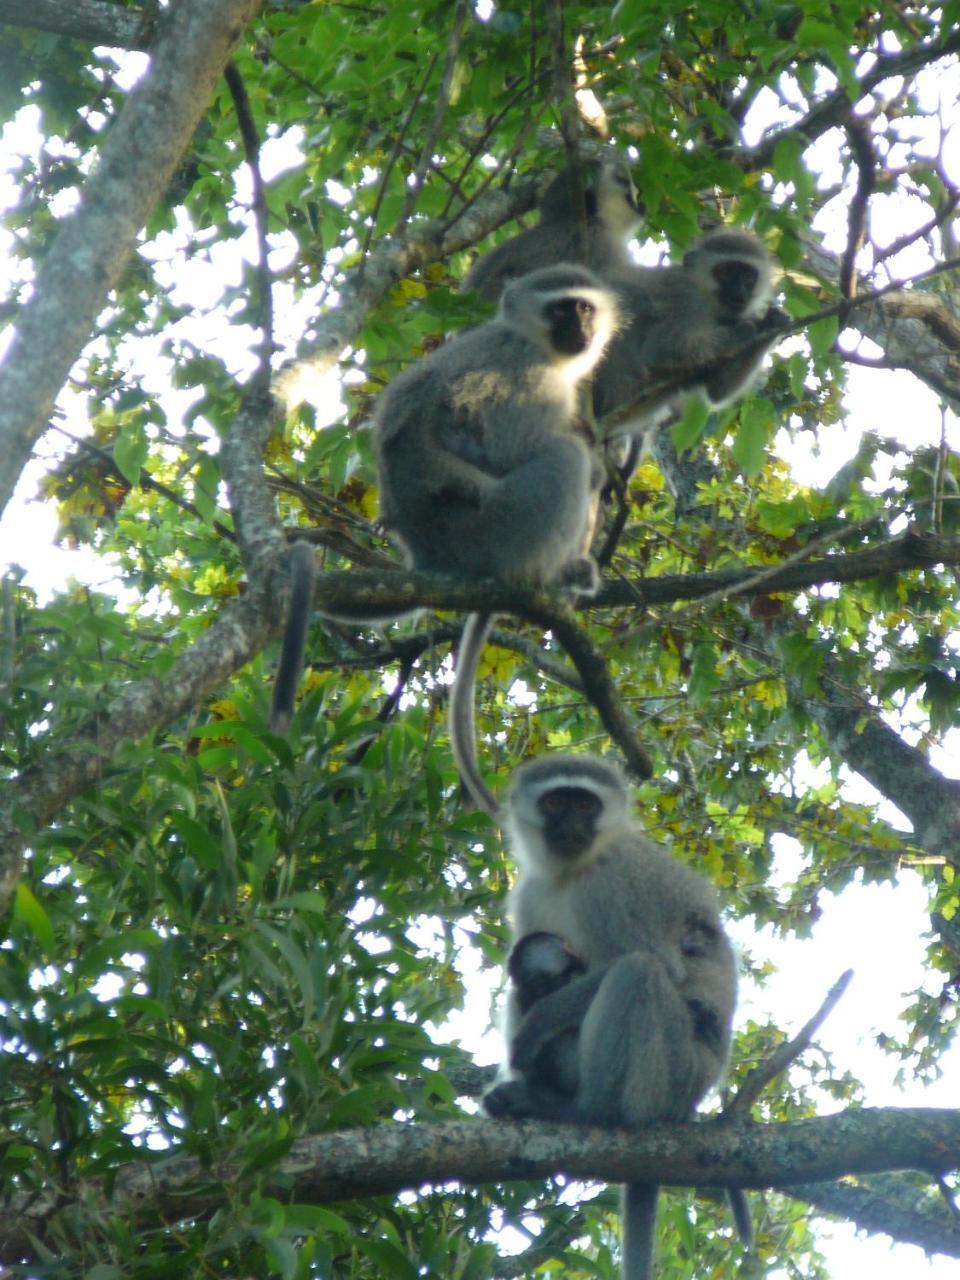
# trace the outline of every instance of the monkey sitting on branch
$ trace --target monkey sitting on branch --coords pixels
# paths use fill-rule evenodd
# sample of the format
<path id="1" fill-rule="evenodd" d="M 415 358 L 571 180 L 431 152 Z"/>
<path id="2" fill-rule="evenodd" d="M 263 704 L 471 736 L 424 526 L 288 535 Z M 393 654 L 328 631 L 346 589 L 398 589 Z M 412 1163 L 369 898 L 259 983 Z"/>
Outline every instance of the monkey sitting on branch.
<path id="1" fill-rule="evenodd" d="M 584 435 L 577 396 L 616 329 L 619 314 L 612 294 L 587 267 L 563 263 L 531 273 L 506 287 L 495 319 L 465 332 L 410 366 L 389 384 L 378 400 L 374 420 L 382 519 L 413 570 L 454 576 L 460 580 L 559 586 L 584 597 L 596 593 L 598 569 L 588 550 L 593 498 L 602 480 L 602 469 Z M 477 766 L 473 721 L 473 693 L 476 669 L 493 618 L 471 613 L 464 630 L 450 706 L 451 740 L 461 775 L 478 803 L 492 813 L 498 808 Z M 298 552 L 296 543 L 290 552 L 294 579 L 283 653 L 297 660 L 281 666 L 275 689 L 274 718 L 279 725 L 289 720 L 302 655 L 312 590 L 298 589 L 313 571 L 313 553 Z"/>
<path id="2" fill-rule="evenodd" d="M 629 796 L 618 768 L 593 756 L 547 756 L 518 768 L 506 805 L 506 828 L 520 876 L 509 901 L 514 945 L 505 1029 L 512 1076 L 487 1092 L 483 1103 L 489 1115 L 637 1127 L 658 1119 L 685 1119 L 724 1072 L 729 1051 L 737 982 L 735 956 L 721 925 L 715 895 L 705 880 L 647 839 L 629 812 Z M 623 1192 L 623 1280 L 650 1280 L 658 1187 L 629 1183 Z"/>

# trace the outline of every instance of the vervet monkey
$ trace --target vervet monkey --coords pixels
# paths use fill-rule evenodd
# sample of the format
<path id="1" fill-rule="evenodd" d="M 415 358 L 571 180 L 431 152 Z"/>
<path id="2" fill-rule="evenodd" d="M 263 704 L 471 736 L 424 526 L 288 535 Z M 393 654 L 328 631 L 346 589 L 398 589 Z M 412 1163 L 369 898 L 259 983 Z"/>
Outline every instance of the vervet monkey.
<path id="1" fill-rule="evenodd" d="M 698 875 L 647 839 L 629 812 L 627 791 L 621 773 L 608 762 L 588 755 L 538 758 L 517 770 L 506 808 L 506 828 L 520 876 L 511 897 L 512 932 L 518 941 L 533 933 L 556 934 L 586 968 L 522 1012 L 514 992 L 508 1002 L 507 1029 L 511 1066 L 518 1076 L 495 1085 L 483 1098 L 488 1114 L 639 1127 L 655 1119 L 685 1119 L 722 1074 L 728 1057 L 737 981 L 734 953 L 722 928 L 713 889 Z M 648 1280 L 651 1274 L 657 1186 L 629 1183 L 623 1196 L 623 1280 Z M 556 1080 L 576 1082 L 572 1096 L 555 1087 Z M 550 1063 L 546 1084 L 536 1076 L 536 1066 Z M 575 1066 L 564 1060 L 576 1050 Z"/>
<path id="2" fill-rule="evenodd" d="M 591 500 L 603 477 L 578 415 L 577 388 L 591 372 L 614 331 L 618 317 L 612 294 L 584 266 L 560 263 L 528 275 L 505 288 L 495 319 L 461 334 L 404 370 L 380 395 L 373 418 L 383 520 L 411 569 L 475 580 L 561 585 L 586 596 L 596 592 L 599 571 L 586 549 Z M 462 775 L 479 803 L 493 813 L 497 804 L 479 775 L 473 738 L 473 680 L 492 617 L 469 615 L 461 643 L 457 678 L 451 698 L 451 736 Z M 274 727 L 288 724 L 300 670 L 313 585 L 314 563 L 309 547 L 297 542 L 289 553 L 294 584 L 274 701 Z"/>
<path id="3" fill-rule="evenodd" d="M 774 260 L 760 240 L 748 230 L 720 228 L 698 239 L 679 265 L 656 268 L 630 267 L 605 279 L 616 292 L 626 320 L 596 372 L 593 387 L 593 411 L 598 418 L 636 402 L 646 389 L 664 381 L 675 386 L 655 392 L 637 408 L 636 416 L 617 427 L 614 434 L 638 434 L 659 423 L 690 394 L 701 393 L 715 408 L 731 402 L 748 389 L 785 314 L 771 304 L 774 280 Z M 769 334 L 769 342 L 744 353 L 743 345 Z"/>
<path id="4" fill-rule="evenodd" d="M 590 270 L 575 264 L 561 264 L 525 275 L 505 288 L 495 319 L 462 334 L 405 370 L 382 393 L 375 414 L 375 440 L 379 470 L 382 518 L 413 569 L 473 580 L 492 578 L 504 583 L 557 584 L 585 596 L 594 594 L 598 580 L 597 566 L 585 549 L 592 494 L 599 486 L 602 471 L 583 436 L 577 409 L 577 387 L 590 374 L 617 325 L 615 300 Z M 492 617 L 472 613 L 464 629 L 450 704 L 450 738 L 461 775 L 478 803 L 492 813 L 498 806 L 478 771 L 473 722 L 473 692 L 476 669 Z"/>
<path id="5" fill-rule="evenodd" d="M 474 263 L 463 284 L 473 289 L 486 301 L 495 301 L 509 281 L 556 262 L 580 261 L 605 278 L 631 266 L 627 246 L 640 221 L 635 191 L 626 166 L 618 160 L 584 164 L 581 169 L 583 190 L 577 193 L 574 172 L 568 169 L 556 177 L 544 194 L 539 205 L 540 224 L 499 245 Z M 583 197 L 583 211 L 576 207 L 578 193 Z"/>

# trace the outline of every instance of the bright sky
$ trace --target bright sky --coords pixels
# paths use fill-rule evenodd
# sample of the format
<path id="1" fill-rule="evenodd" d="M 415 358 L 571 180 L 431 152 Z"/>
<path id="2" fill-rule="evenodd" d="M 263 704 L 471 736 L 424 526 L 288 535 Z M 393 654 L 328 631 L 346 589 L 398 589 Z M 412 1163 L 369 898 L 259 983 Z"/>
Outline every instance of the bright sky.
<path id="1" fill-rule="evenodd" d="M 789 1034 L 803 1025 L 844 968 L 854 967 L 857 978 L 817 1038 L 840 1072 L 849 1071 L 864 1082 L 865 1104 L 955 1106 L 960 1095 L 960 1048 L 943 1061 L 944 1077 L 933 1085 L 898 1088 L 893 1079 L 897 1065 L 875 1045 L 878 1034 L 898 1035 L 905 993 L 925 982 L 935 992 L 943 978 L 924 974 L 923 936 L 928 927 L 925 898 L 917 876 L 907 870 L 895 886 L 850 887 L 840 898 L 826 893 L 820 898 L 823 912 L 808 941 L 783 941 L 768 927 L 758 934 L 743 922 L 731 926 L 740 948 L 758 961 L 770 958 L 777 967 L 762 991 L 743 984 L 740 1017 L 771 1018 Z M 849 373 L 849 415 L 844 425 L 820 428 L 815 448 L 809 435 L 793 440 L 782 431 L 775 445 L 801 483 L 821 485 L 855 453 L 863 429 L 897 437 L 906 423 L 910 445 L 938 442 L 942 423 L 935 396 L 908 374 L 853 370 Z M 0 524 L 0 566 L 15 562 L 27 570 L 27 581 L 44 597 L 72 578 L 106 588 L 113 581 L 108 564 L 86 552 L 54 548 L 55 512 L 30 500 L 48 459 L 62 450 L 60 439 L 45 440 Z M 228 334 L 214 308 L 224 286 L 238 278 L 237 246 L 251 260 L 255 255 L 251 232 L 238 242 L 212 246 L 206 261 L 198 254 L 192 258 L 190 272 L 177 271 L 172 261 L 185 229 L 157 241 L 156 257 L 171 260 L 168 284 L 177 302 L 191 307 L 191 314 L 178 323 L 184 333 L 208 349 L 231 353 L 239 368 L 250 367 L 232 329 Z M 866 1274 L 873 1280 L 956 1280 L 957 1261 L 940 1258 L 929 1263 L 918 1248 L 890 1245 L 885 1236 L 859 1237 L 849 1226 L 822 1226 L 823 1245 L 835 1280 Z M 500 1047 L 494 1032 L 479 1036 L 475 1028 L 486 1025 L 491 985 L 476 967 L 467 1008 L 440 1031 L 443 1038 L 457 1038 L 484 1062 L 498 1061 Z M 16 128 L 8 127 L 0 140 L 0 208 L 9 207 L 18 197 L 9 173 L 12 155 L 38 145 L 35 113 L 24 112 Z M 142 372 L 144 385 L 162 394 L 169 413 L 183 412 L 191 397 L 171 390 L 155 351 L 143 345 L 130 355 Z M 279 337 L 293 343 L 312 311 L 309 298 L 298 303 L 281 293 L 278 297 Z M 295 133 L 265 147 L 264 167 L 267 178 L 295 161 Z M 788 883 L 796 873 L 797 853 L 792 841 L 781 841 L 776 875 L 779 883 Z M 66 393 L 61 402 L 67 428 L 79 435 L 86 430 L 82 403 Z M 0 230 L 0 279 L 23 268 L 9 256 L 10 239 Z M 960 752 L 938 752 L 933 759 L 938 768 L 960 777 Z M 273 267 L 282 267 L 294 249 L 279 242 Z M 951 416 L 947 428 L 952 447 L 960 450 L 960 430 Z M 328 416 L 336 416 L 336 385 L 326 387 Z M 850 781 L 850 794 L 862 799 L 869 789 L 857 777 Z M 418 931 L 423 946 L 431 945 L 427 926 Z M 890 237 L 903 230 L 894 215 Z M 823 1099 L 824 1114 L 836 1108 L 830 1099 Z M 829 144 L 825 144 L 824 167 L 829 168 Z M 953 91 L 948 84 L 940 84 L 946 99 Z M 467 953 L 467 966 L 477 961 L 476 953 Z"/>

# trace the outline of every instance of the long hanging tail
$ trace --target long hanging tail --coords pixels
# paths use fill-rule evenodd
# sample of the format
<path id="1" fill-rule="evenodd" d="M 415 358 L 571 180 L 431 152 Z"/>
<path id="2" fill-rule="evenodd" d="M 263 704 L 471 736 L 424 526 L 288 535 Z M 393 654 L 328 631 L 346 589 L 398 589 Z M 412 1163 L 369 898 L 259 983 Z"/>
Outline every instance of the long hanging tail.
<path id="1" fill-rule="evenodd" d="M 289 602 L 280 658 L 274 689 L 271 717 L 271 729 L 278 734 L 286 732 L 293 717 L 296 691 L 303 668 L 316 571 L 314 552 L 310 544 L 304 541 L 296 541 L 289 549 L 289 568 L 291 583 Z"/>
<path id="2" fill-rule="evenodd" d="M 624 1185 L 622 1197 L 622 1280 L 651 1280 L 652 1275 L 657 1201 L 659 1189 L 657 1184 L 629 1183 Z"/>
<path id="3" fill-rule="evenodd" d="M 754 1244 L 753 1224 L 749 1204 L 744 1191 L 740 1188 L 727 1188 L 727 1195 L 728 1201 L 740 1240 L 746 1250 L 750 1250 Z"/>
<path id="4" fill-rule="evenodd" d="M 492 628 L 495 615 L 474 613 L 468 616 L 463 630 L 458 653 L 456 675 L 449 703 L 449 734 L 454 758 L 462 780 L 478 807 L 495 817 L 498 811 L 497 799 L 486 785 L 481 775 L 477 758 L 474 701 L 477 669 L 488 636 Z"/>

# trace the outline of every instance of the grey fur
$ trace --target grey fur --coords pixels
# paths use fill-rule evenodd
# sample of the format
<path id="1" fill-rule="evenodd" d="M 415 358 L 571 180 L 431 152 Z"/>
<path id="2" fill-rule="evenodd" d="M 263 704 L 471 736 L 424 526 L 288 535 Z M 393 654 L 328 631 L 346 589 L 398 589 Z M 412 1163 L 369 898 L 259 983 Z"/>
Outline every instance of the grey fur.
<path id="1" fill-rule="evenodd" d="M 465 287 L 474 289 L 485 301 L 496 301 L 507 283 L 536 269 L 560 261 L 581 261 L 604 278 L 630 266 L 627 244 L 636 231 L 640 219 L 633 187 L 626 167 L 621 162 L 596 162 L 582 166 L 584 220 L 575 209 L 574 175 L 569 170 L 559 174 L 547 189 L 540 203 L 538 225 L 502 243 L 474 263 L 465 280 Z"/>
<path id="2" fill-rule="evenodd" d="M 627 322 L 612 343 L 593 381 L 593 408 L 598 418 L 634 403 L 647 389 L 662 381 L 680 384 L 665 392 L 652 392 L 617 432 L 640 434 L 661 421 L 690 394 L 701 394 L 716 408 L 746 393 L 784 316 L 771 302 L 775 263 L 765 246 L 749 230 L 717 229 L 698 240 L 685 256 L 682 265 L 657 268 L 629 267 L 605 279 L 615 289 Z M 767 343 L 744 354 L 743 345 L 767 334 Z"/>
<path id="3" fill-rule="evenodd" d="M 628 793 L 620 770 L 595 756 L 542 757 L 517 770 L 506 809 L 506 828 L 520 874 L 511 898 L 512 931 L 516 942 L 533 933 L 556 933 L 587 969 L 523 1010 L 516 992 L 509 994 L 506 1031 L 515 1078 L 496 1085 L 484 1099 L 489 1113 L 637 1127 L 656 1119 L 685 1119 L 723 1073 L 729 1050 L 737 981 L 735 957 L 720 921 L 715 894 L 705 880 L 646 838 L 630 814 Z M 623 1280 L 648 1280 L 650 1275 L 657 1188 L 631 1184 L 624 1192 Z M 540 1084 L 546 1060 L 551 1078 L 576 1082 L 568 1093 Z"/>
<path id="4" fill-rule="evenodd" d="M 495 320 L 463 333 L 401 373 L 380 396 L 374 420 L 383 519 L 413 569 L 471 580 L 493 578 L 505 583 L 562 584 L 585 595 L 596 591 L 597 567 L 585 550 L 592 495 L 602 476 L 581 428 L 577 400 L 578 386 L 591 372 L 617 326 L 614 297 L 586 267 L 563 263 L 528 275 L 505 288 Z M 451 739 L 462 776 L 481 806 L 494 813 L 497 803 L 478 772 L 472 720 L 473 682 L 490 619 L 475 613 L 468 618 L 461 645 L 457 678 L 451 700 Z"/>

